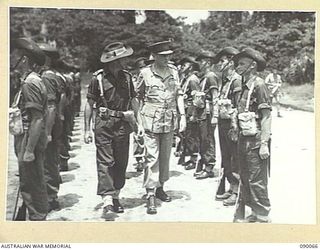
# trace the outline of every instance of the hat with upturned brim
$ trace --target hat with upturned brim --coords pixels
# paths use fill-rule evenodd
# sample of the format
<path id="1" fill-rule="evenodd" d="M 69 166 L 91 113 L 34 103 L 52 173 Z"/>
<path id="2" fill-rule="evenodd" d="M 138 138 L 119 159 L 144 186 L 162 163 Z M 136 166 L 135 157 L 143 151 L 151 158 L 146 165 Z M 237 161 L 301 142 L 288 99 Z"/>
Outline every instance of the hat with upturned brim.
<path id="1" fill-rule="evenodd" d="M 245 49 L 233 57 L 233 61 L 237 64 L 240 58 L 249 58 L 253 60 L 257 63 L 257 71 L 259 71 L 259 72 L 264 70 L 266 66 L 266 61 L 260 52 L 257 51 L 251 48 L 247 48 Z"/>
<path id="2" fill-rule="evenodd" d="M 148 48 L 152 54 L 153 53 L 163 55 L 169 55 L 173 53 L 173 51 L 170 47 L 171 41 L 164 41 L 155 43 L 149 45 Z"/>
<path id="3" fill-rule="evenodd" d="M 37 44 L 42 51 L 49 57 L 53 59 L 58 59 L 60 56 L 58 51 L 57 48 L 53 47 L 48 44 L 44 43 L 39 43 Z"/>
<path id="4" fill-rule="evenodd" d="M 130 56 L 133 54 L 133 50 L 131 47 L 127 46 L 120 42 L 116 42 L 109 44 L 106 46 L 105 47 L 100 58 L 100 61 L 103 63 L 108 63 L 116 60 L 122 58 Z"/>
<path id="5" fill-rule="evenodd" d="M 20 49 L 24 51 L 26 56 L 31 58 L 37 64 L 41 66 L 45 64 L 45 54 L 36 43 L 32 40 L 28 38 L 19 38 L 17 39 L 12 41 L 13 48 L 15 48 Z"/>
<path id="6" fill-rule="evenodd" d="M 218 63 L 222 56 L 234 56 L 240 53 L 240 51 L 233 47 L 226 47 L 224 48 L 216 54 L 216 55 L 213 60 L 213 61 L 215 64 Z"/>
<path id="7" fill-rule="evenodd" d="M 210 59 L 210 60 L 214 59 L 214 56 L 212 52 L 208 51 L 204 51 L 202 52 L 197 56 L 195 60 L 198 61 L 202 60 L 203 59 Z"/>

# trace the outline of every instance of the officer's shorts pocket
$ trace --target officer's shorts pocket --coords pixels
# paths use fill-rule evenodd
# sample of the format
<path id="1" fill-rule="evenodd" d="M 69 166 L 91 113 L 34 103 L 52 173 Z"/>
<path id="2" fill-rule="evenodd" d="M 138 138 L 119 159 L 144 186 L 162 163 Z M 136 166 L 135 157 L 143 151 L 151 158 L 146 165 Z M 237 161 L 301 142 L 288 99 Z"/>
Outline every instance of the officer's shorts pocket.
<path id="1" fill-rule="evenodd" d="M 143 107 L 140 112 L 143 126 L 145 130 L 153 132 L 153 127 L 155 115 L 155 111 L 153 110 L 152 110 L 146 106 L 143 106 Z"/>

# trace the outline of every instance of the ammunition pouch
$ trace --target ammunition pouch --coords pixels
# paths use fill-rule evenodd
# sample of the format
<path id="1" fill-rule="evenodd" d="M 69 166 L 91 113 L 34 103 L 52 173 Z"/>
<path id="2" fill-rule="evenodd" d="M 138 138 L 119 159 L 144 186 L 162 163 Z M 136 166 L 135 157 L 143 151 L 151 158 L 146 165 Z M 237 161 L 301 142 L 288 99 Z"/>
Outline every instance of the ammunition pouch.
<path id="1" fill-rule="evenodd" d="M 239 125 L 241 130 L 241 134 L 244 136 L 255 136 L 258 132 L 257 124 L 256 119 L 256 114 L 253 112 L 246 112 L 238 114 Z"/>

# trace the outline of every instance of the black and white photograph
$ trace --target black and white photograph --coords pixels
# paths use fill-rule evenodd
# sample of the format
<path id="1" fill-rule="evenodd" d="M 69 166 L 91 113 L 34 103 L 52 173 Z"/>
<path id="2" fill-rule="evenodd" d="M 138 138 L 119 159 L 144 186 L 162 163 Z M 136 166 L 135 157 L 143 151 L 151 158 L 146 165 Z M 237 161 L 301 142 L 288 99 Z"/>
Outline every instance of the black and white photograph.
<path id="1" fill-rule="evenodd" d="M 313 225 L 317 224 L 315 140 L 315 31 L 316 11 L 229 10 L 133 9 L 25 7 L 10 6 L 8 10 L 9 20 L 8 67 L 8 152 L 5 215 L 5 221 L 98 222 L 184 222 L 288 224 Z"/>

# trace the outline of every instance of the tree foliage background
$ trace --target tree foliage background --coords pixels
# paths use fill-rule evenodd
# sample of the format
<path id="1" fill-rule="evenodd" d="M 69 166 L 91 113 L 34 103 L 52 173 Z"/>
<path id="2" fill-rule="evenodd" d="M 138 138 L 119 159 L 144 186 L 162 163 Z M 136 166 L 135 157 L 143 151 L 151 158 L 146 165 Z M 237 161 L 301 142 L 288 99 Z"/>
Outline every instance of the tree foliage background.
<path id="1" fill-rule="evenodd" d="M 72 63 L 80 65 L 82 70 L 95 70 L 100 67 L 99 58 L 104 46 L 110 42 L 121 41 L 133 47 L 135 52 L 131 63 L 140 56 L 150 56 L 145 46 L 150 43 L 173 38 L 173 47 L 175 51 L 173 60 L 177 61 L 187 55 L 195 56 L 200 52 L 206 50 L 216 53 L 225 46 L 234 46 L 240 50 L 246 47 L 252 47 L 262 52 L 268 62 L 267 69 L 278 68 L 287 82 L 296 85 L 314 82 L 315 15 L 313 12 L 255 12 L 251 13 L 244 11 L 211 11 L 208 18 L 192 25 L 185 24 L 183 17 L 175 18 L 163 11 L 105 10 L 77 9 L 15 8 L 10 8 L 10 40 L 23 36 L 28 36 L 37 41 L 55 41 L 62 58 Z M 136 22 L 139 15 L 143 15 L 144 22 Z"/>

